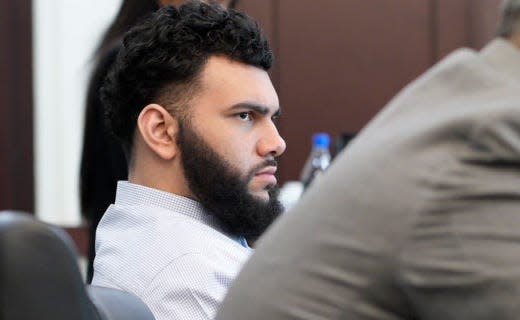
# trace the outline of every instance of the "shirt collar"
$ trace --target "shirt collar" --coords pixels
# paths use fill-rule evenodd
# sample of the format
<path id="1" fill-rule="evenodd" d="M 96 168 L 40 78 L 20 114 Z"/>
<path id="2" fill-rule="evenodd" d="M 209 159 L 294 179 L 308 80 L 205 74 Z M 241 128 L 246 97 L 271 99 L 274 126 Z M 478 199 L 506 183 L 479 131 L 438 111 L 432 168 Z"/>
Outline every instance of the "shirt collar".
<path id="1" fill-rule="evenodd" d="M 495 69 L 516 81 L 520 81 L 520 49 L 507 40 L 502 38 L 497 38 L 493 40 L 481 50 L 481 56 Z"/>
<path id="2" fill-rule="evenodd" d="M 131 206 L 146 205 L 159 207 L 171 211 L 185 215 L 212 227 L 227 235 L 221 228 L 220 224 L 216 218 L 205 210 L 205 209 L 199 202 L 182 196 L 141 185 L 131 183 L 127 181 L 118 181 L 115 204 L 121 206 Z M 249 248 L 244 237 L 239 237 L 228 235 L 228 236 L 236 241 L 244 247 Z"/>

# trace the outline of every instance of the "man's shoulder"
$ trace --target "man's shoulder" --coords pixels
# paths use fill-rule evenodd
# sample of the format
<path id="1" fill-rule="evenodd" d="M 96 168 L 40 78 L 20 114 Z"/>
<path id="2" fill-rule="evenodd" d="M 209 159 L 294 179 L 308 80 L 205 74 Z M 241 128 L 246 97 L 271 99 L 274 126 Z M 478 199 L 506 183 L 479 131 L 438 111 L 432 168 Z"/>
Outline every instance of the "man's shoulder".
<path id="1" fill-rule="evenodd" d="M 167 211 L 145 216 L 147 212 L 139 212 L 142 216 L 134 214 L 128 212 L 128 208 L 113 206 L 109 211 L 97 230 L 95 272 L 103 274 L 118 283 L 130 283 L 140 288 L 146 287 L 154 277 L 164 270 L 175 266 L 179 261 L 186 265 L 187 261 L 203 266 L 211 261 L 217 266 L 225 266 L 230 268 L 235 265 L 241 265 L 249 255 L 249 251 L 217 229 L 202 222 L 179 213 Z"/>
<path id="2" fill-rule="evenodd" d="M 413 81 L 412 86 L 422 84 L 432 89 L 439 88 L 455 96 L 462 94 L 469 94 L 482 91 L 501 90 L 505 87 L 510 86 L 518 86 L 518 81 L 512 81 L 503 71 L 508 66 L 508 61 L 499 61 L 495 63 L 490 63 L 490 59 L 481 53 L 471 49 L 464 48 L 459 49 L 448 55 L 432 67 L 414 82 Z"/>
<path id="3" fill-rule="evenodd" d="M 244 248 L 236 241 L 224 233 L 214 221 L 194 218 L 182 213 L 151 206 L 111 206 L 99 226 L 97 232 L 97 242 L 101 250 L 103 246 L 112 244 L 116 245 L 126 252 L 135 251 L 143 251 L 160 252 L 162 257 L 169 261 L 187 253 L 197 253 L 214 252 L 220 250 L 237 251 L 241 252 Z"/>
<path id="4" fill-rule="evenodd" d="M 214 315 L 227 290 L 238 272 L 242 264 L 219 261 L 207 254 L 199 252 L 186 252 L 153 271 L 138 278 L 134 275 L 129 277 L 114 276 L 120 278 L 110 278 L 98 272 L 94 278 L 94 284 L 109 287 L 116 288 L 131 292 L 140 297 L 149 307 L 156 316 L 176 319 L 180 318 L 211 319 Z M 152 257 L 145 265 L 154 263 Z"/>
<path id="5" fill-rule="evenodd" d="M 433 123 L 445 121 L 445 118 L 456 117 L 476 117 L 491 103 L 495 107 L 494 101 L 500 100 L 505 102 L 513 96 L 518 96 L 513 92 L 520 92 L 520 88 L 487 62 L 478 52 L 470 49 L 459 49 L 447 56 L 408 85 L 392 99 L 381 113 L 370 123 L 371 127 L 375 122 L 378 126 L 390 122 L 395 123 L 396 118 L 402 118 L 400 124 L 404 121 L 409 124 L 413 124 L 415 118 L 425 119 Z"/>
<path id="6" fill-rule="evenodd" d="M 407 87 L 413 89 L 419 89 L 415 92 L 423 93 L 440 91 L 437 94 L 456 95 L 462 92 L 472 92 L 480 86 L 488 86 L 497 76 L 493 69 L 473 50 L 464 48 L 455 51 L 444 58 L 428 70 L 415 81 Z"/>
<path id="7" fill-rule="evenodd" d="M 212 319 L 220 303 L 239 270 L 238 266 L 230 265 L 220 265 L 206 255 L 198 253 L 188 253 L 179 257 L 166 266 L 149 281 L 140 295 L 141 299 L 149 306 L 153 313 L 164 318 L 179 319 Z"/>
<path id="8" fill-rule="evenodd" d="M 219 303 L 238 272 L 249 255 L 249 250 L 235 245 L 235 241 L 231 239 L 224 240 L 215 233 L 209 237 L 206 227 L 184 219 L 175 222 L 169 221 L 161 226 L 153 228 L 140 236 L 135 234 L 121 240 L 121 244 L 112 248 L 121 255 L 118 259 L 114 253 L 110 258 L 106 255 L 97 262 L 95 269 L 97 282 L 112 287 L 121 287 L 139 296 L 150 308 L 155 315 L 163 315 L 167 318 L 183 318 L 187 316 L 196 319 L 211 319 L 216 311 Z M 142 248 L 136 247 L 140 243 L 144 244 Z"/>

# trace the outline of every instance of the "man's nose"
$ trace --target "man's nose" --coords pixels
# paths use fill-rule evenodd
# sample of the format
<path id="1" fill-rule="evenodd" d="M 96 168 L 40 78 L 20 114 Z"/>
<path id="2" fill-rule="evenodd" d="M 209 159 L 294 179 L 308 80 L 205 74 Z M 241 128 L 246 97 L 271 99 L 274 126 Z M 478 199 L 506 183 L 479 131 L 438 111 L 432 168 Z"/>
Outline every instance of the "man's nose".
<path id="1" fill-rule="evenodd" d="M 258 146 L 258 152 L 260 156 L 265 157 L 269 155 L 276 157 L 280 156 L 284 152 L 286 148 L 286 144 L 284 139 L 280 135 L 274 123 L 270 122 L 267 126 L 265 131 L 259 141 Z"/>

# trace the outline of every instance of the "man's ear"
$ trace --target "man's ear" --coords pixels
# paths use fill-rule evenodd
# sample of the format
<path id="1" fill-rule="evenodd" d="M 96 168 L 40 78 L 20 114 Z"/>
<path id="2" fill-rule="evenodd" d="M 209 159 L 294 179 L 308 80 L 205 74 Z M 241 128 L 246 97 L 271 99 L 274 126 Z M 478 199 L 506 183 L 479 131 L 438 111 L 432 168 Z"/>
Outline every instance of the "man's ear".
<path id="1" fill-rule="evenodd" d="M 178 132 L 179 127 L 177 118 L 173 117 L 163 106 L 156 104 L 148 104 L 140 113 L 137 122 L 138 129 L 143 139 L 150 149 L 154 151 L 158 156 L 165 160 L 170 160 L 174 158 L 178 151 L 176 140 L 176 136 Z"/>

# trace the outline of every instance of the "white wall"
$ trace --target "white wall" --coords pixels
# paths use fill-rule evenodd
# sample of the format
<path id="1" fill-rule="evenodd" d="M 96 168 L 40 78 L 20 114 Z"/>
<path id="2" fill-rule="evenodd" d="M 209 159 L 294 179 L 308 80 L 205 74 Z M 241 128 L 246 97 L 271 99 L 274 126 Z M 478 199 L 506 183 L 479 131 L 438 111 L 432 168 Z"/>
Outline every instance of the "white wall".
<path id="1" fill-rule="evenodd" d="M 45 221 L 61 225 L 78 225 L 81 221 L 79 202 L 79 172 L 82 144 L 84 109 L 84 103 L 88 77 L 91 70 L 90 61 L 94 50 L 102 34 L 115 15 L 122 0 L 33 0 L 34 69 L 35 107 L 34 118 L 36 216 Z"/>

